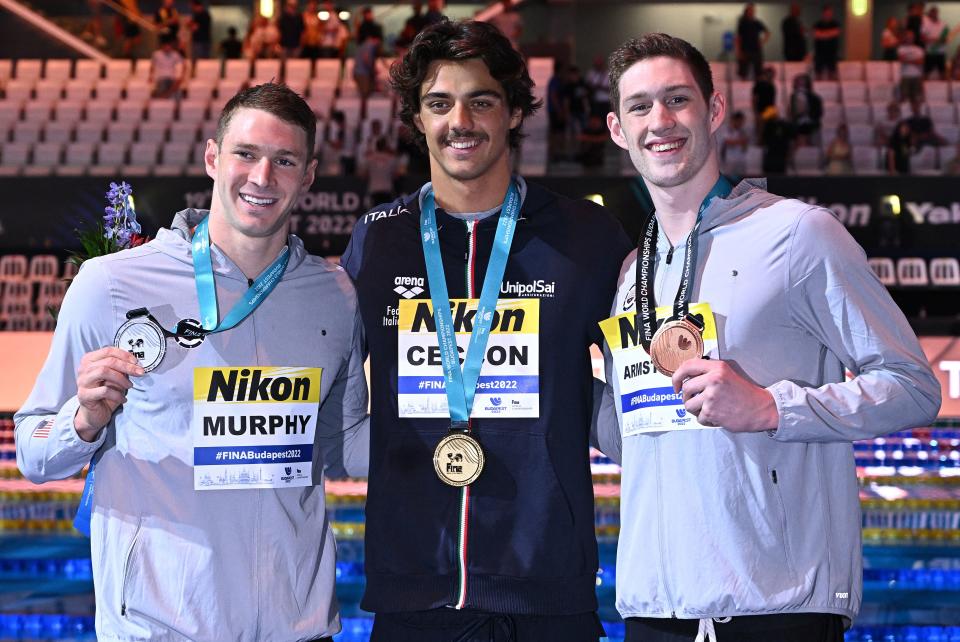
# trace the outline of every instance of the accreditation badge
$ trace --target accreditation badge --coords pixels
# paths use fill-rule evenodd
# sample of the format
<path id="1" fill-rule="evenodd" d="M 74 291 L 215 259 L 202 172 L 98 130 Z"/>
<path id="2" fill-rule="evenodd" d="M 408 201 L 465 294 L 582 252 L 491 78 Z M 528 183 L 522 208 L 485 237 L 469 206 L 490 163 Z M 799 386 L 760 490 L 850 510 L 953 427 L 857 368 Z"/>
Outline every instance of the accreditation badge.
<path id="1" fill-rule="evenodd" d="M 540 300 L 535 298 L 498 300 L 479 377 L 471 417 L 476 418 L 539 418 L 539 322 Z M 400 418 L 450 418 L 444 374 L 431 301 L 421 299 L 399 300 L 398 333 L 398 406 Z M 450 303 L 458 350 L 462 362 L 466 354 L 478 305 L 478 299 L 453 299 Z"/>
<path id="2" fill-rule="evenodd" d="M 618 422 L 624 437 L 645 433 L 708 428 L 698 423 L 695 417 L 685 410 L 681 394 L 674 392 L 670 376 L 658 370 L 655 362 L 644 349 L 641 342 L 641 329 L 636 313 L 632 311 L 601 321 L 600 326 L 611 352 L 613 362 L 612 385 L 615 393 Z M 698 303 L 690 305 L 690 313 L 702 317 L 704 326 L 702 332 L 695 328 L 702 339 L 702 355 L 717 350 L 717 338 L 715 319 L 708 303 Z M 671 305 L 656 308 L 657 318 L 667 317 L 673 313 Z M 678 340 L 681 336 L 678 332 L 673 340 Z M 651 345 L 651 353 L 656 349 Z"/>
<path id="3" fill-rule="evenodd" d="M 252 488 L 276 488 L 309 486 L 313 484 L 313 450 L 320 400 L 322 368 L 241 366 L 237 367 L 199 367 L 194 369 L 194 410 L 191 428 L 194 446 L 194 489 L 199 490 L 218 490 Z"/>

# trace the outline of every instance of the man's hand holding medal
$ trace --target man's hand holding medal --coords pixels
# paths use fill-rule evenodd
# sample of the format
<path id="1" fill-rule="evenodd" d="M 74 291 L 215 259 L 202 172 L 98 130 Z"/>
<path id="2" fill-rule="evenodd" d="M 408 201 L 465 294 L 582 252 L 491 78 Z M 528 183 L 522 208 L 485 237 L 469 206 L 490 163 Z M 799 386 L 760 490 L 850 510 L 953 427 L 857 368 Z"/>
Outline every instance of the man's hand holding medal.
<path id="1" fill-rule="evenodd" d="M 110 346 L 83 355 L 77 375 L 77 394 L 80 406 L 74 418 L 74 426 L 81 439 L 88 442 L 95 441 L 100 430 L 108 423 L 116 410 L 126 402 L 126 392 L 133 386 L 129 376 L 141 376 L 146 372 L 139 364 L 137 358 L 131 353 L 116 347 Z"/>

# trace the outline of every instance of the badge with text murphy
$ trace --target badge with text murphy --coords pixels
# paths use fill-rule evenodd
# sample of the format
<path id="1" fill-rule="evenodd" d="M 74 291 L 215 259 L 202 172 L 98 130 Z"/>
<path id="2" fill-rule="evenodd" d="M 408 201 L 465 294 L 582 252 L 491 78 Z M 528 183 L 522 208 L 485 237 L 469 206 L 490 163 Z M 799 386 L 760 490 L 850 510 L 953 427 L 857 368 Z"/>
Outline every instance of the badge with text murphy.
<path id="1" fill-rule="evenodd" d="M 441 440 L 435 449 L 434 458 L 434 465 L 436 473 L 443 482 L 451 486 L 460 487 L 468 485 L 477 479 L 481 473 L 485 462 L 483 450 L 477 440 L 468 434 L 460 432 L 453 432 Z"/>
<path id="2" fill-rule="evenodd" d="M 194 489 L 212 490 L 309 486 L 313 483 L 313 449 L 321 391 L 321 368 L 306 367 L 242 366 L 238 367 L 199 367 L 194 369 L 194 411 L 192 423 L 194 450 Z"/>

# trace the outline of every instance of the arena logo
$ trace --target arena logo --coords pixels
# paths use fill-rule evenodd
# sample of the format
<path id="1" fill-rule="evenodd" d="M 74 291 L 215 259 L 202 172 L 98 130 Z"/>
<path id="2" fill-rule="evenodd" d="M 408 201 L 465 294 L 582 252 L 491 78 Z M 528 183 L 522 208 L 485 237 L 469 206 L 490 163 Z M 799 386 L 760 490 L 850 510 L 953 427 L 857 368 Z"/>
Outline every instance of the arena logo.
<path id="1" fill-rule="evenodd" d="M 399 295 L 407 299 L 413 298 L 424 292 L 425 280 L 423 277 L 407 277 L 399 276 L 394 279 L 394 287 L 393 291 Z"/>
<path id="2" fill-rule="evenodd" d="M 854 203 L 850 204 L 838 203 L 826 204 L 818 202 L 816 198 L 812 197 L 797 197 L 798 199 L 811 205 L 823 207 L 832 211 L 846 227 L 867 227 L 870 223 L 872 208 L 870 204 L 866 203 Z"/>
<path id="3" fill-rule="evenodd" d="M 938 206 L 933 203 L 928 201 L 920 203 L 909 201 L 905 201 L 905 207 L 915 223 L 920 224 L 942 225 L 943 224 L 956 224 L 960 223 L 960 203 L 956 202 L 952 202 L 949 206 Z"/>

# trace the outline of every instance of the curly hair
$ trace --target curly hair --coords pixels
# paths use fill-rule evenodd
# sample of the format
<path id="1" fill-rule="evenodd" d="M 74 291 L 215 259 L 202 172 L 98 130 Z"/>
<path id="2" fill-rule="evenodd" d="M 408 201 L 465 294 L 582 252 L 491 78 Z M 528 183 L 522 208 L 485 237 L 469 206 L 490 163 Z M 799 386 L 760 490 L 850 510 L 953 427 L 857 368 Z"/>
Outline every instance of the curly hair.
<path id="1" fill-rule="evenodd" d="M 662 33 L 649 33 L 637 38 L 631 39 L 619 47 L 609 56 L 608 63 L 611 107 L 614 112 L 619 115 L 620 88 L 619 83 L 625 72 L 636 63 L 650 58 L 663 57 L 679 60 L 687 64 L 705 100 L 709 103 L 714 87 L 711 69 L 701 52 L 685 40 Z"/>
<path id="2" fill-rule="evenodd" d="M 393 65 L 390 71 L 390 82 L 400 99 L 399 117 L 412 133 L 414 141 L 421 149 L 426 150 L 426 136 L 417 129 L 414 118 L 420 111 L 421 90 L 431 63 L 436 60 L 461 61 L 480 58 L 487 67 L 491 76 L 503 87 L 510 113 L 519 108 L 522 116 L 520 124 L 509 131 L 509 144 L 512 149 L 518 148 L 523 135 L 521 131 L 523 120 L 541 107 L 542 101 L 535 98 L 532 91 L 534 86 L 522 57 L 498 29 L 489 23 L 469 20 L 455 22 L 444 20 L 423 30 L 415 39 L 405 55 Z"/>

